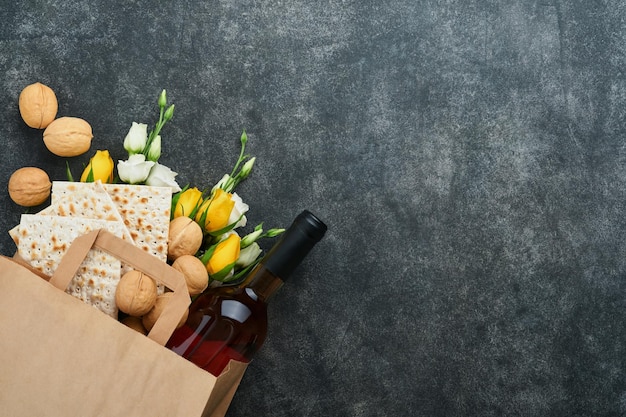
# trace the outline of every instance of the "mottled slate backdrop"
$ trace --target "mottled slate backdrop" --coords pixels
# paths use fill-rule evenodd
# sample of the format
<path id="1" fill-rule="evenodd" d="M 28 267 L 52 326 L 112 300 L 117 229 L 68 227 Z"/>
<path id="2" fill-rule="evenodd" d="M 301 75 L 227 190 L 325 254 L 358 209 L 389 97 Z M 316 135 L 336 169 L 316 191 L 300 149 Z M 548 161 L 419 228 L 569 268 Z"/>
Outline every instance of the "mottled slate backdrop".
<path id="1" fill-rule="evenodd" d="M 155 99 L 163 87 L 176 107 L 175 119 L 163 131 L 165 163 L 177 168 L 182 183 L 211 184 L 229 170 L 237 155 L 240 130 L 248 129 L 249 152 L 259 157 L 255 173 L 239 190 L 251 207 L 250 224 L 285 225 L 302 209 L 309 208 L 327 222 L 331 231 L 272 302 L 269 340 L 247 371 L 228 416 L 626 416 L 626 245 L 624 203 L 626 196 L 626 5 L 620 1 L 407 0 L 155 1 L 110 1 L 104 2 L 28 0 L 0 5 L 0 128 L 3 190 L 12 171 L 24 165 L 41 166 L 55 179 L 64 179 L 65 160 L 46 151 L 37 132 L 26 127 L 18 116 L 17 97 L 23 86 L 39 80 L 57 91 L 61 115 L 84 117 L 94 126 L 93 150 L 107 147 L 116 159 L 124 157 L 121 141 L 132 121 L 155 123 Z M 1 197 L 2 231 L 17 224 L 21 211 L 5 194 Z M 1 253 L 12 254 L 13 244 L 5 233 L 0 237 Z M 77 172 L 87 160 L 87 155 L 69 161 Z"/>

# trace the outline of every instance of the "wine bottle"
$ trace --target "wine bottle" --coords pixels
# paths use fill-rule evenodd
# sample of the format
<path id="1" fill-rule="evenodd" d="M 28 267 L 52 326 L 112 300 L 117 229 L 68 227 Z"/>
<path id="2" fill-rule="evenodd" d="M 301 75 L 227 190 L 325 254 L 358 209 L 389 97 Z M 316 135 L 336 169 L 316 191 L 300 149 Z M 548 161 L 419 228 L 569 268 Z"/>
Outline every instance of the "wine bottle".
<path id="1" fill-rule="evenodd" d="M 298 216 L 257 266 L 251 271 L 240 285 L 209 288 L 191 304 L 188 318 L 185 324 L 174 332 L 165 346 L 214 375 L 218 377 L 231 359 L 247 363 L 263 344 L 267 333 L 267 304 L 286 279 L 300 263 L 318 241 L 322 239 L 327 229 L 326 225 L 306 209 Z"/>

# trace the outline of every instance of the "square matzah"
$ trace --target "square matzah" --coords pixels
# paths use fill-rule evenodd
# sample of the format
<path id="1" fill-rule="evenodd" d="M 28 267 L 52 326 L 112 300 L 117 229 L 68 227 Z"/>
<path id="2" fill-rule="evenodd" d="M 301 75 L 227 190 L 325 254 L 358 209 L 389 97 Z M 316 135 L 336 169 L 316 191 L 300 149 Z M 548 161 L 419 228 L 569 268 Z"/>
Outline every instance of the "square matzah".
<path id="1" fill-rule="evenodd" d="M 92 219 L 96 219 L 112 221 L 117 221 L 123 224 L 123 219 L 117 209 L 110 196 L 105 190 L 100 181 L 88 183 L 78 182 L 53 181 L 52 186 L 51 205 L 38 214 L 52 214 L 62 216 L 75 216 Z M 132 243 L 132 239 L 130 233 L 127 228 L 123 226 L 124 233 L 123 238 Z"/>
<path id="2" fill-rule="evenodd" d="M 85 183 L 75 182 L 53 181 L 52 188 L 51 205 L 38 212 L 37 215 L 50 215 L 80 217 L 90 219 L 95 219 L 113 221 L 120 222 L 123 232 L 122 238 L 132 243 L 134 242 L 129 231 L 124 225 L 124 221 L 117 209 L 110 196 L 105 190 L 100 182 Z M 18 225 L 8 232 L 16 244 L 19 244 Z"/>
<path id="3" fill-rule="evenodd" d="M 102 184 L 105 190 L 109 193 L 133 239 L 136 246 L 153 255 L 163 262 L 167 262 L 167 245 L 170 219 L 172 190 L 168 187 L 157 187 L 141 185 L 115 184 Z"/>
<path id="4" fill-rule="evenodd" d="M 26 215 L 22 215 L 18 231 L 19 238 L 18 249 L 18 255 L 36 269 L 47 275 L 52 275 L 56 269 L 65 253 L 75 238 L 91 231 L 103 228 L 119 237 L 123 235 L 122 225 L 118 222 L 77 217 L 68 217 L 52 215 Z M 66 292 L 96 307 L 107 314 L 117 319 L 117 308 L 115 302 L 115 293 L 120 277 L 121 264 L 118 259 L 98 249 L 91 249 L 68 287 Z"/>

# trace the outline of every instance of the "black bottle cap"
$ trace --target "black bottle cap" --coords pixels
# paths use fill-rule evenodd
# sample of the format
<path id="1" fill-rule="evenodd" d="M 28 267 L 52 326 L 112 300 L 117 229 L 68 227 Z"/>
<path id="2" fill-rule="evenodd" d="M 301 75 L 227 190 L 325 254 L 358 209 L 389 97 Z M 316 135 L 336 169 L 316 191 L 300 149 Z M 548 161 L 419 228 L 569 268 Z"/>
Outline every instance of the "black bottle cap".
<path id="1" fill-rule="evenodd" d="M 317 217 L 307 210 L 305 210 L 294 219 L 292 224 L 282 235 L 277 242 L 267 254 L 262 262 L 269 271 L 284 280 L 288 277 L 306 256 L 316 243 L 322 239 L 328 227 Z"/>

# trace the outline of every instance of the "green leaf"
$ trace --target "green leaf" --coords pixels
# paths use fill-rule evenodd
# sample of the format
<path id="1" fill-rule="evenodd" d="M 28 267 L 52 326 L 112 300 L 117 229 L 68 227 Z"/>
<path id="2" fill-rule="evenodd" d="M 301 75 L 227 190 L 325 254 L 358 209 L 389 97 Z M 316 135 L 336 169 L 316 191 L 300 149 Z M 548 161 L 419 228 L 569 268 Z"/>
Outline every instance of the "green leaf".
<path id="1" fill-rule="evenodd" d="M 200 217 L 196 222 L 200 225 L 204 234 L 206 231 L 206 223 L 208 211 L 208 209 L 204 211 Z"/>
<path id="2" fill-rule="evenodd" d="M 179 199 L 181 194 L 189 188 L 189 184 L 188 184 L 183 187 L 181 191 L 177 193 L 172 196 L 171 205 L 171 218 L 173 221 L 175 208 Z"/>
<path id="3" fill-rule="evenodd" d="M 210 276 L 211 279 L 223 282 L 230 272 L 235 265 L 237 263 L 235 262 L 232 263 L 226 266 L 221 270 L 215 274 Z"/>
<path id="4" fill-rule="evenodd" d="M 199 258 L 205 266 L 206 266 L 213 254 L 217 246 L 217 244 L 213 244 L 215 245 L 212 245 L 208 248 L 207 249 L 203 255 Z"/>
<path id="5" fill-rule="evenodd" d="M 74 178 L 73 177 L 70 168 L 69 163 L 66 159 L 66 174 L 68 181 L 73 182 L 74 182 Z"/>
<path id="6" fill-rule="evenodd" d="M 250 271 L 252 269 L 260 262 L 263 257 L 261 255 L 259 258 L 252 263 L 246 267 L 240 270 L 235 273 L 232 279 L 228 280 L 228 282 L 238 280 L 246 276 Z"/>
<path id="7" fill-rule="evenodd" d="M 86 180 L 86 182 L 94 182 L 94 179 L 93 168 L 91 164 L 90 167 Z"/>
<path id="8" fill-rule="evenodd" d="M 209 235 L 214 236 L 219 236 L 223 234 L 232 230 L 238 222 L 242 219 L 245 214 L 242 214 L 236 221 L 232 223 L 221 229 L 212 232 L 208 232 Z"/>
<path id="9" fill-rule="evenodd" d="M 195 219 L 196 216 L 203 202 L 203 199 L 199 199 L 189 215 L 187 216 L 191 218 L 191 219 Z M 203 228 L 204 224 L 205 223 L 199 223 Z M 202 196 L 204 194 L 203 192 Z M 206 210 L 205 213 L 206 215 Z M 203 231 L 204 233 L 204 228 Z"/>

